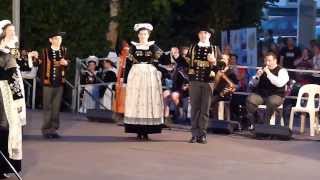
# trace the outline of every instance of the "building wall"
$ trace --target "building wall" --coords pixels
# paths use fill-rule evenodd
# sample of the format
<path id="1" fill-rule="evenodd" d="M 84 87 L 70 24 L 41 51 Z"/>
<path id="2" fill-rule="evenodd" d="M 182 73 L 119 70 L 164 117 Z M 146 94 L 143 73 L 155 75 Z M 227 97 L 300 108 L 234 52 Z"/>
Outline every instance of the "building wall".
<path id="1" fill-rule="evenodd" d="M 297 2 L 300 0 L 279 0 L 279 2 L 274 4 L 278 5 L 280 7 L 297 7 Z M 317 3 L 317 7 L 320 8 L 320 0 L 315 0 Z"/>

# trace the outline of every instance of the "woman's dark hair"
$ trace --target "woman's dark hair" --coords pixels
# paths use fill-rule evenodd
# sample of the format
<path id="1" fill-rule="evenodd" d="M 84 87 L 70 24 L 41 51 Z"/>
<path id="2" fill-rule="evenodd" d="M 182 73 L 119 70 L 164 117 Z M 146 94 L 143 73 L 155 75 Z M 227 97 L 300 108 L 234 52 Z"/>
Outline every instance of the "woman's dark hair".
<path id="1" fill-rule="evenodd" d="M 148 31 L 148 32 L 150 36 L 151 32 L 149 29 L 145 28 L 140 28 L 140 30 L 139 28 L 137 32 L 139 35 L 140 31 L 144 30 Z"/>
<path id="2" fill-rule="evenodd" d="M 10 24 L 5 25 L 2 29 L 3 30 L 2 34 L 5 36 L 6 36 L 6 32 L 5 34 L 6 29 L 10 26 L 12 26 L 14 25 L 10 23 Z"/>
<path id="3" fill-rule="evenodd" d="M 308 54 L 308 59 L 312 58 L 313 56 L 313 55 L 312 51 L 308 48 L 305 48 L 301 51 L 304 52 L 302 51 L 307 50 Z"/>
<path id="4" fill-rule="evenodd" d="M 3 31 L 0 35 L 0 43 L 5 37 L 5 33 Z"/>

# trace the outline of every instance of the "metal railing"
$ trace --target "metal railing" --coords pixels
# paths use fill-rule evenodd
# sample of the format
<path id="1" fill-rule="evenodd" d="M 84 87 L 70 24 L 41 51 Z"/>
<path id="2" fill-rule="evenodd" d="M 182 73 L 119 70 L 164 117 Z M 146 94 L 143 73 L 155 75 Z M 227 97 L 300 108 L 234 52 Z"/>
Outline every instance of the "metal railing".
<path id="1" fill-rule="evenodd" d="M 285 69 L 289 72 L 307 73 L 315 73 L 320 74 L 320 70 L 312 70 L 296 69 Z M 237 68 L 237 69 L 241 68 L 246 69 L 250 69 L 254 70 L 262 68 L 263 67 L 249 66 L 235 65 L 237 66 L 233 66 Z M 250 92 L 240 92 L 236 91 L 234 94 L 242 95 L 246 95 L 246 96 L 252 93 Z M 285 96 L 286 99 L 297 99 L 297 96 L 287 96 L 289 95 Z M 250 79 L 251 78 L 247 79 L 250 80 Z M 320 76 L 319 79 L 320 81 Z M 291 76 L 290 78 L 292 78 Z"/>
<path id="2" fill-rule="evenodd" d="M 74 83 L 70 82 L 69 80 L 65 79 L 65 87 L 67 88 L 71 88 L 72 92 L 71 103 L 69 102 L 65 99 L 62 100 L 64 104 L 70 108 L 73 112 L 79 112 L 80 104 L 80 97 L 82 90 L 86 85 L 82 85 L 80 82 L 81 73 L 81 69 L 86 69 L 87 65 L 83 62 L 87 60 L 85 59 L 84 59 L 76 58 L 76 66 Z M 37 81 L 41 81 L 38 77 L 34 77 L 26 76 L 27 77 L 23 77 L 23 80 L 26 87 L 25 86 L 26 92 L 26 103 L 33 109 L 35 109 L 36 105 L 36 99 Z M 111 97 L 115 96 L 113 90 L 108 86 L 116 84 L 114 83 L 104 83 L 98 76 L 97 79 L 99 83 L 95 84 L 90 84 L 93 86 L 105 86 L 107 90 L 111 91 Z M 101 108 L 108 109 L 100 101 L 100 100 L 95 98 L 91 93 L 85 90 L 85 93 L 89 94 L 90 97 L 94 98 L 94 100 L 98 103 Z M 27 80 L 32 80 L 32 82 L 31 83 Z M 113 100 L 113 98 L 110 99 Z"/>
<path id="3" fill-rule="evenodd" d="M 81 95 L 82 89 L 84 89 L 84 93 L 87 93 L 98 105 L 104 109 L 108 109 L 105 105 L 100 102 L 100 99 L 97 99 L 95 96 L 85 89 L 85 87 L 88 85 L 81 84 L 80 80 L 81 78 L 81 70 L 86 69 L 87 69 L 87 65 L 84 63 L 87 59 L 86 58 L 84 59 L 76 58 L 76 63 L 75 82 L 75 88 L 77 91 L 76 99 L 74 99 L 75 104 L 75 108 L 79 114 L 80 110 L 80 105 Z M 90 86 L 95 86 L 99 87 L 101 86 L 105 86 L 106 90 L 110 91 L 111 93 L 111 108 L 112 106 L 112 102 L 114 94 L 113 90 L 108 86 L 116 84 L 114 83 L 104 83 L 104 81 L 98 77 L 96 77 L 96 80 L 99 82 L 95 84 L 90 84 Z"/>
<path id="4" fill-rule="evenodd" d="M 80 102 L 81 98 L 80 98 L 82 90 L 86 85 L 81 84 L 80 81 L 81 74 L 81 70 L 87 68 L 87 66 L 84 62 L 87 60 L 85 59 L 76 58 L 76 62 L 75 75 L 74 84 L 69 81 L 70 80 L 65 79 L 66 88 L 67 87 L 72 89 L 72 96 L 71 103 L 63 99 L 63 103 L 69 107 L 73 112 L 79 112 L 80 108 Z M 29 106 L 31 102 L 31 105 L 32 109 L 35 109 L 36 97 L 36 91 L 37 81 L 40 79 L 35 77 L 36 78 L 29 79 L 31 78 L 24 78 L 24 82 L 26 86 L 26 92 L 27 96 L 26 100 Z M 89 84 L 92 86 L 105 86 L 107 90 L 111 91 L 111 97 L 115 96 L 114 95 L 114 91 L 108 86 L 116 84 L 114 83 L 104 83 L 98 76 L 96 80 L 100 83 L 94 84 Z M 314 70 L 292 69 L 286 69 L 290 72 L 307 73 L 316 73 L 320 74 L 320 70 Z M 99 99 L 95 98 L 91 93 L 84 89 L 84 93 L 87 93 L 93 100 L 99 104 L 99 106 L 105 109 L 107 109 L 104 104 L 101 103 Z M 234 67 L 239 69 L 240 68 L 244 69 L 253 70 L 261 68 L 262 67 L 236 65 L 238 66 L 234 66 Z M 233 94 L 244 95 L 248 95 L 251 93 L 249 92 L 236 92 Z M 287 96 L 284 98 L 291 99 L 297 99 L 297 96 Z M 32 80 L 32 83 L 28 82 L 26 79 Z M 111 104 L 113 99 L 114 98 L 111 98 Z M 248 71 L 247 74 L 249 74 Z"/>

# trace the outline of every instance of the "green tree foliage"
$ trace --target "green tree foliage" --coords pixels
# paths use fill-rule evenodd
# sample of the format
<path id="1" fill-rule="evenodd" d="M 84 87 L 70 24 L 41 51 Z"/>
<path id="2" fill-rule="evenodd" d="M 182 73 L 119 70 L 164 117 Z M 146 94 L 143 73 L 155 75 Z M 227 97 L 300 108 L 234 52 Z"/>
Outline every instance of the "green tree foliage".
<path id="1" fill-rule="evenodd" d="M 120 20 L 121 27 L 120 30 L 120 37 L 131 39 L 137 38 L 132 29 L 134 24 L 140 22 L 149 22 L 153 24 L 155 29 L 152 38 L 157 40 L 161 47 L 168 48 L 174 44 L 183 45 L 188 44 L 196 39 L 196 31 L 198 24 L 207 24 L 218 32 L 222 30 L 239 28 L 259 25 L 262 14 L 262 8 L 268 4 L 278 0 L 196 0 L 179 0 L 175 1 L 165 0 L 152 0 L 148 1 L 142 0 L 123 0 L 121 9 Z M 219 32 L 215 34 L 216 39 L 219 39 Z"/>
<path id="2" fill-rule="evenodd" d="M 195 39 L 195 31 L 199 23 L 207 23 L 218 32 L 221 30 L 238 28 L 259 25 L 262 13 L 262 9 L 267 3 L 276 1 L 278 0 L 173 0 L 122 0 L 118 19 L 120 23 L 119 31 L 120 33 L 120 39 L 125 39 L 136 40 L 136 35 L 133 31 L 134 24 L 140 22 L 148 22 L 153 23 L 155 30 L 152 34 L 151 39 L 157 40 L 158 44 L 165 49 L 175 44 L 181 45 L 188 44 Z M 21 0 L 21 44 L 23 48 L 35 49 L 39 50 L 48 45 L 47 34 L 53 30 L 67 31 L 64 42 L 72 56 L 85 57 L 91 54 L 100 54 L 106 52 L 108 45 L 105 35 L 109 20 L 109 0 Z M 0 15 L 1 19 L 11 19 L 11 0 L 1 0 L 0 7 Z M 220 35 L 217 32 L 215 36 Z"/>
<path id="3" fill-rule="evenodd" d="M 12 15 L 12 0 L 1 0 L 0 5 L 0 20 L 9 19 L 11 19 Z"/>
<path id="4" fill-rule="evenodd" d="M 148 22 L 153 25 L 155 30 L 152 34 L 151 39 L 155 39 L 161 44 L 165 44 L 172 37 L 170 37 L 175 31 L 174 27 L 171 27 L 171 23 L 172 19 L 170 17 L 174 5 L 179 6 L 183 4 L 185 0 L 147 0 L 149 1 L 143 0 L 122 0 L 121 5 L 121 9 L 119 21 L 120 21 L 120 29 L 119 27 L 120 34 L 120 38 L 132 40 L 136 40 L 136 35 L 133 29 L 134 24 L 142 22 Z"/>
<path id="5" fill-rule="evenodd" d="M 108 5 L 106 0 L 48 0 L 22 0 L 21 5 L 21 45 L 26 48 L 38 49 L 39 50 L 44 47 L 48 46 L 48 34 L 53 31 L 64 31 L 67 33 L 63 43 L 68 47 L 71 57 L 85 57 L 91 54 L 96 54 L 105 52 L 108 46 L 105 35 L 107 30 L 108 16 Z"/>
<path id="6" fill-rule="evenodd" d="M 95 55 L 105 56 L 107 51 L 108 46 L 105 34 L 106 34 L 109 17 L 108 10 L 108 3 L 104 0 L 43 0 L 21 0 L 21 33 L 20 39 L 22 48 L 33 49 L 40 51 L 44 48 L 49 46 L 48 35 L 55 31 L 63 31 L 67 33 L 63 38 L 63 46 L 66 46 L 72 63 L 69 69 L 71 73 L 67 73 L 69 79 L 73 79 L 75 63 L 74 62 L 75 57 L 79 57 L 84 58 L 94 54 Z"/>

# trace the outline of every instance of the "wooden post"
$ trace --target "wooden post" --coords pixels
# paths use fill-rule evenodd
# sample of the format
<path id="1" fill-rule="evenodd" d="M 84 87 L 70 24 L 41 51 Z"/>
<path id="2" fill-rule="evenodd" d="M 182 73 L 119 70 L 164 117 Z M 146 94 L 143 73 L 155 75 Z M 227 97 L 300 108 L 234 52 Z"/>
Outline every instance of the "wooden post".
<path id="1" fill-rule="evenodd" d="M 12 20 L 15 27 L 16 33 L 16 34 L 18 37 L 19 39 L 20 35 L 20 0 L 12 0 Z"/>

